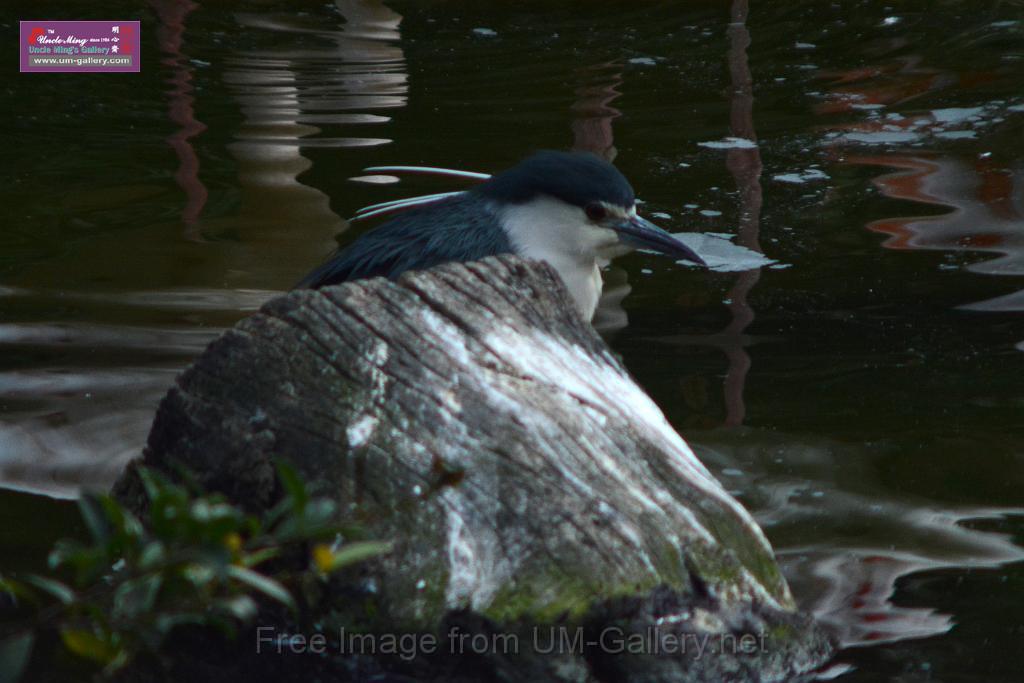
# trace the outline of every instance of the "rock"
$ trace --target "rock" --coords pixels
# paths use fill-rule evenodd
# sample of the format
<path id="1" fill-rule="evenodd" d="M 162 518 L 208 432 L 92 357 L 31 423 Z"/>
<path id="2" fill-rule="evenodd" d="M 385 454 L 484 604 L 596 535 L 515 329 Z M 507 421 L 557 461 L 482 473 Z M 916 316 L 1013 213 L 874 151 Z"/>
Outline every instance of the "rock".
<path id="1" fill-rule="evenodd" d="M 827 660 L 833 645 L 812 620 L 798 612 L 767 541 L 750 515 L 714 479 L 575 307 L 554 271 L 544 264 L 498 257 L 403 275 L 397 282 L 375 279 L 281 296 L 216 340 L 179 379 L 160 405 L 141 463 L 170 472 L 184 464 L 202 483 L 253 510 L 266 509 L 281 495 L 272 462 L 283 457 L 378 538 L 394 540 L 395 551 L 369 566 L 358 582 L 374 609 L 348 612 L 366 631 L 433 633 L 442 638 L 438 653 L 403 671 L 414 679 L 435 678 L 455 652 L 453 634 L 506 634 L 517 639 L 519 652 L 473 652 L 480 675 L 498 680 L 778 681 L 811 671 Z M 114 490 L 137 508 L 145 504 L 132 463 Z M 550 633 L 569 639 L 560 653 L 544 654 Z"/>

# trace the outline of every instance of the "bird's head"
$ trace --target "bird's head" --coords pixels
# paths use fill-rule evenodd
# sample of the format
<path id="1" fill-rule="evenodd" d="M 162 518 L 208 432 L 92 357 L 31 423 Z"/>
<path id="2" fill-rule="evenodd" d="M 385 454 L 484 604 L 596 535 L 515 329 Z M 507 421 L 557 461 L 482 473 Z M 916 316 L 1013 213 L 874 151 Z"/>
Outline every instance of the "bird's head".
<path id="1" fill-rule="evenodd" d="M 511 169 L 495 176 L 477 188 L 477 193 L 494 203 L 512 240 L 526 256 L 550 260 L 567 258 L 607 260 L 635 249 L 645 249 L 701 265 L 707 265 L 696 253 L 670 234 L 637 214 L 634 191 L 627 179 L 611 164 L 592 154 L 545 151 L 535 154 Z"/>

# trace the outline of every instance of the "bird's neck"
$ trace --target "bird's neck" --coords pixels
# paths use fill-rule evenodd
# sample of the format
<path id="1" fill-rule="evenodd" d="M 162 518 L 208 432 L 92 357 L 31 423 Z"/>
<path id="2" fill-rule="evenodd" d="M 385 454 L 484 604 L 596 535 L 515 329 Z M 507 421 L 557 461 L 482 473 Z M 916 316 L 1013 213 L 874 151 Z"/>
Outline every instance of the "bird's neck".
<path id="1" fill-rule="evenodd" d="M 525 203 L 504 207 L 499 211 L 499 218 L 516 254 L 525 258 L 544 261 L 550 264 L 559 274 L 585 319 L 590 320 L 600 297 L 602 284 L 599 268 L 603 244 L 618 240 L 612 231 L 602 231 L 587 223 L 583 212 L 576 207 L 552 198 L 541 197 Z"/>

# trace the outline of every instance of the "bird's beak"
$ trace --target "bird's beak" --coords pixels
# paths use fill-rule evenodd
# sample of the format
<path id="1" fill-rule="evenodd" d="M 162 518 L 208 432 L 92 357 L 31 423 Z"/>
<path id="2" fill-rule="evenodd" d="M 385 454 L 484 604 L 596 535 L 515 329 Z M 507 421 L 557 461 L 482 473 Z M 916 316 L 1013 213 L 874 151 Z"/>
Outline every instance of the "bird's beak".
<path id="1" fill-rule="evenodd" d="M 669 233 L 647 220 L 639 216 L 634 216 L 616 225 L 611 228 L 617 232 L 622 243 L 634 248 L 654 251 L 678 259 L 683 259 L 707 268 L 705 261 L 692 250 Z"/>

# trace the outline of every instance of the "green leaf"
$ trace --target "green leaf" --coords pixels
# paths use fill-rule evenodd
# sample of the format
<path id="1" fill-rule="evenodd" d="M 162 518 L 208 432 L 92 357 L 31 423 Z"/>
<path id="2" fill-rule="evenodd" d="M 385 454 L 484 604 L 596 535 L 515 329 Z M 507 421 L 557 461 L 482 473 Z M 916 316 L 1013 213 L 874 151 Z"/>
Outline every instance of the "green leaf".
<path id="1" fill-rule="evenodd" d="M 256 616 L 258 609 L 257 604 L 247 595 L 237 595 L 217 601 L 215 604 L 216 607 L 243 622 L 248 622 Z"/>
<path id="2" fill-rule="evenodd" d="M 110 496 L 103 496 L 98 500 L 117 531 L 115 541 L 127 545 L 135 545 L 145 532 L 142 524 L 133 514 Z"/>
<path id="3" fill-rule="evenodd" d="M 139 467 L 135 471 L 145 490 L 147 499 L 151 502 L 155 501 L 161 494 L 161 486 L 164 482 L 160 476 L 156 472 L 145 467 Z"/>
<path id="4" fill-rule="evenodd" d="M 165 561 L 166 555 L 165 547 L 163 543 L 159 541 L 151 541 L 144 546 L 140 554 L 138 562 L 140 570 L 149 571 Z"/>
<path id="5" fill-rule="evenodd" d="M 61 539 L 54 546 L 48 557 L 48 564 L 50 568 L 55 570 L 65 566 L 70 567 L 75 571 L 77 585 L 84 585 L 108 572 L 116 554 L 110 552 L 109 546 L 84 545 L 76 541 L 68 539 Z"/>
<path id="6" fill-rule="evenodd" d="M 57 569 L 67 564 L 77 565 L 82 558 L 89 554 L 92 548 L 86 546 L 78 541 L 71 539 L 59 539 L 54 545 L 48 556 L 48 565 L 50 569 Z"/>
<path id="7" fill-rule="evenodd" d="M 154 624 L 156 629 L 161 636 L 165 636 L 173 629 L 178 626 L 189 624 L 201 624 L 205 623 L 205 619 L 203 615 L 196 613 L 187 612 L 185 613 L 157 614 L 154 620 Z"/>
<path id="8" fill-rule="evenodd" d="M 228 575 L 240 582 L 287 606 L 291 610 L 296 611 L 296 606 L 294 599 L 287 589 L 277 581 L 252 570 L 238 565 L 230 565 L 228 569 Z"/>
<path id="9" fill-rule="evenodd" d="M 291 499 L 292 506 L 295 510 L 300 511 L 304 508 L 309 497 L 305 485 L 298 476 L 293 468 L 283 460 L 277 460 L 276 465 L 278 476 L 287 496 Z"/>
<path id="10" fill-rule="evenodd" d="M 19 681 L 29 661 L 34 641 L 34 632 L 26 631 L 0 641 L 0 683 L 15 683 Z"/>
<path id="11" fill-rule="evenodd" d="M 185 511 L 189 502 L 189 496 L 183 488 L 173 485 L 156 472 L 147 468 L 138 468 L 137 473 L 142 482 L 149 500 L 148 517 L 149 525 L 157 536 L 169 541 L 181 534 L 185 519 Z"/>
<path id="12" fill-rule="evenodd" d="M 280 522 L 273 532 L 274 537 L 280 541 L 308 540 L 332 535 L 338 531 L 338 527 L 333 521 L 336 508 L 332 501 L 325 499 L 313 499 L 300 510 L 289 511 Z"/>
<path id="13" fill-rule="evenodd" d="M 280 548 L 270 547 L 272 548 L 265 548 L 243 555 L 240 559 L 243 566 L 250 568 L 260 564 L 270 559 L 272 559 L 280 555 Z"/>
<path id="14" fill-rule="evenodd" d="M 204 587 L 217 577 L 217 573 L 214 568 L 206 564 L 198 562 L 193 562 L 184 567 L 181 572 L 185 579 L 186 579 L 198 588 Z"/>
<path id="15" fill-rule="evenodd" d="M 81 516 L 94 540 L 100 544 L 107 544 L 113 534 L 112 524 L 101 501 L 101 497 L 92 493 L 83 493 L 78 502 L 78 506 Z"/>
<path id="16" fill-rule="evenodd" d="M 334 531 L 334 520 L 337 508 L 334 502 L 325 498 L 319 498 L 311 501 L 307 506 L 302 517 L 308 532 L 313 533 L 320 533 L 326 530 Z"/>
<path id="17" fill-rule="evenodd" d="M 101 635 L 89 630 L 81 629 L 66 629 L 61 629 L 61 637 L 65 647 L 73 653 L 104 665 L 108 665 L 114 663 L 122 653 L 122 649 L 116 644 L 115 639 L 105 634 Z"/>
<path id="18" fill-rule="evenodd" d="M 349 565 L 356 563 L 390 552 L 393 548 L 393 544 L 388 542 L 367 541 L 347 543 L 337 550 L 331 550 L 325 546 L 321 545 L 314 548 L 314 558 L 317 568 L 323 573 L 327 574 Z"/>
<path id="19" fill-rule="evenodd" d="M 17 598 L 28 600 L 33 602 L 37 602 L 37 597 L 32 589 L 22 582 L 6 577 L 0 576 L 0 592 L 5 592 Z"/>
<path id="20" fill-rule="evenodd" d="M 226 640 L 235 640 L 237 637 L 236 619 L 214 612 L 204 618 L 203 625 L 217 630 Z"/>
<path id="21" fill-rule="evenodd" d="M 151 610 L 162 585 L 163 577 L 159 574 L 152 574 L 126 581 L 120 585 L 114 593 L 113 602 L 113 612 L 115 617 L 131 619 Z"/>
<path id="22" fill-rule="evenodd" d="M 30 584 L 54 597 L 61 603 L 66 605 L 72 603 L 75 598 L 75 592 L 69 587 L 60 581 L 33 574 L 25 577 L 25 582 Z"/>

